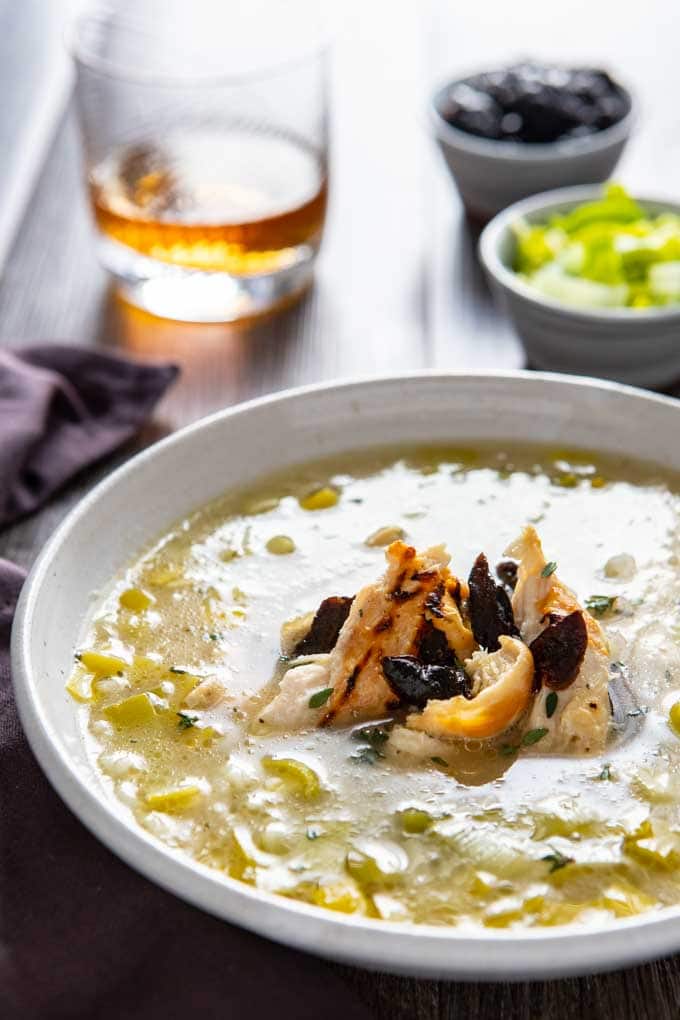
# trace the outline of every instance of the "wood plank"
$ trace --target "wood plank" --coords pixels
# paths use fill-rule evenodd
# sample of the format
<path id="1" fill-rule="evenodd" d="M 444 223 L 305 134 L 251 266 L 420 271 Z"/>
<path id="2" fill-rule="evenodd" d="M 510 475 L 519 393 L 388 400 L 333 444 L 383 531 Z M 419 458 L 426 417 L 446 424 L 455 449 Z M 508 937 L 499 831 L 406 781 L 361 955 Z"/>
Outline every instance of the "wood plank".
<path id="1" fill-rule="evenodd" d="M 680 1015 L 680 969 L 676 958 L 609 974 L 544 982 L 497 983 L 493 984 L 416 981 L 410 979 L 370 973 L 352 968 L 338 968 L 379 1020 L 677 1020 Z"/>

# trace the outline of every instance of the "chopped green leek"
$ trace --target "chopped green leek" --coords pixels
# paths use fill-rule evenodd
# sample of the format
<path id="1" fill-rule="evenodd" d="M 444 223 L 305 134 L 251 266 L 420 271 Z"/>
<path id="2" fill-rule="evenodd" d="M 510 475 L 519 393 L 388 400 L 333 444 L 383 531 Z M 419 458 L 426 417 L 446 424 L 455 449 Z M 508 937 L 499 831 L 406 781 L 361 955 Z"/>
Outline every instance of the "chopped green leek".
<path id="1" fill-rule="evenodd" d="M 269 775 L 277 777 L 293 788 L 306 799 L 313 799 L 321 793 L 321 784 L 318 774 L 306 764 L 293 758 L 277 758 L 265 755 L 262 759 L 262 766 Z"/>
<path id="2" fill-rule="evenodd" d="M 620 185 L 611 184 L 605 187 L 602 198 L 576 206 L 566 214 L 553 216 L 544 224 L 530 224 L 522 219 L 513 225 L 516 241 L 515 271 L 545 296 L 571 306 L 587 308 L 642 308 L 680 303 L 680 216 L 670 212 L 649 215 Z"/>

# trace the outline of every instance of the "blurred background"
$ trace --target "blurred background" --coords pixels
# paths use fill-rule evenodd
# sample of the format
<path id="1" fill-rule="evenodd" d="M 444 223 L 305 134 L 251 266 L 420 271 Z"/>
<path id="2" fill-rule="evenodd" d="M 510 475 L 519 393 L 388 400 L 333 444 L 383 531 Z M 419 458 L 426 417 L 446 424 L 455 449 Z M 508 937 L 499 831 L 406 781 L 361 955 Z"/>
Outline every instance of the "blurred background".
<path id="1" fill-rule="evenodd" d="M 0 0 L 0 77 L 2 81 L 0 192 L 0 341 L 20 343 L 50 337 L 111 345 L 152 357 L 178 357 L 197 388 L 181 387 L 169 400 L 169 418 L 174 425 L 237 399 L 286 385 L 342 375 L 427 367 L 456 368 L 520 368 L 525 362 L 519 342 L 491 302 L 475 256 L 476 235 L 468 225 L 428 126 L 427 102 L 435 86 L 458 74 L 525 57 L 607 67 L 635 91 L 640 119 L 615 176 L 636 191 L 677 197 L 680 142 L 680 69 L 676 47 L 678 12 L 676 0 L 652 0 L 645 4 L 624 4 L 610 0 L 565 0 L 557 5 L 528 0 L 478 2 L 350 0 L 322 5 L 334 39 L 330 94 L 330 204 L 315 286 L 300 304 L 269 321 L 237 326 L 194 326 L 155 320 L 112 299 L 105 274 L 96 261 L 71 94 L 73 74 L 63 41 L 64 29 L 82 5 L 75 0 Z"/>

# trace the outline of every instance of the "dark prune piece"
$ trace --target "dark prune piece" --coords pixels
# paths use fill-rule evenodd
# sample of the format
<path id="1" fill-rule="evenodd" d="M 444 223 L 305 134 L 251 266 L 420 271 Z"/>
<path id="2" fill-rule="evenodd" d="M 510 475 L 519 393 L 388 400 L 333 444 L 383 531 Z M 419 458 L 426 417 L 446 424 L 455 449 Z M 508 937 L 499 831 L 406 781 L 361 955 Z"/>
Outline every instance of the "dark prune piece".
<path id="1" fill-rule="evenodd" d="M 507 559 L 499 562 L 496 567 L 496 573 L 501 582 L 513 591 L 516 585 L 518 565 L 516 561 Z"/>
<path id="2" fill-rule="evenodd" d="M 608 126 L 620 120 L 626 115 L 627 111 L 626 104 L 622 97 L 615 94 L 601 97 L 594 108 L 594 117 L 597 121 L 599 127 Z"/>
<path id="3" fill-rule="evenodd" d="M 496 598 L 498 606 L 498 618 L 503 628 L 499 633 L 499 637 L 501 633 L 513 636 L 517 636 L 519 631 L 514 622 L 514 615 L 510 599 L 505 589 L 501 586 L 496 586 Z"/>
<path id="4" fill-rule="evenodd" d="M 534 687 L 537 691 L 544 685 L 554 690 L 561 690 L 570 686 L 576 679 L 586 651 L 588 637 L 586 625 L 582 611 L 577 610 L 551 623 L 529 646 L 534 659 Z"/>
<path id="5" fill-rule="evenodd" d="M 503 135 L 507 136 L 518 135 L 521 131 L 523 127 L 523 120 L 520 114 L 513 112 L 509 112 L 502 117 L 500 126 Z"/>
<path id="6" fill-rule="evenodd" d="M 327 653 L 331 652 L 337 642 L 338 636 L 349 614 L 354 597 L 344 597 L 334 596 L 326 599 L 322 602 L 316 612 L 309 630 L 305 636 L 297 645 L 294 650 L 294 656 L 312 654 Z"/>
<path id="7" fill-rule="evenodd" d="M 417 642 L 417 659 L 425 665 L 450 666 L 459 665 L 455 652 L 449 646 L 445 634 L 440 630 L 429 620 L 424 620 L 420 627 Z"/>
<path id="8" fill-rule="evenodd" d="M 593 100 L 603 96 L 619 93 L 621 91 L 606 72 L 600 70 L 586 69 L 580 69 L 573 72 L 571 86 L 571 91 L 578 95 L 583 95 Z"/>
<path id="9" fill-rule="evenodd" d="M 449 100 L 459 108 L 470 112 L 489 113 L 496 111 L 496 102 L 485 87 L 483 82 L 472 78 L 452 86 L 449 92 Z"/>
<path id="10" fill-rule="evenodd" d="M 470 687 L 469 679 L 461 666 L 448 666 L 426 665 L 413 656 L 395 656 L 382 658 L 382 667 L 385 678 L 391 689 L 399 698 L 402 704 L 423 708 L 428 700 L 438 700 L 447 699 L 457 695 L 468 695 Z"/>
<path id="11" fill-rule="evenodd" d="M 525 141 L 542 144 L 555 141 L 578 122 L 573 104 L 579 100 L 566 96 L 560 91 L 546 87 L 539 92 L 525 95 L 517 104 L 516 108 L 523 120 L 523 128 L 522 135 Z"/>
<path id="12" fill-rule="evenodd" d="M 441 115 L 452 125 L 469 133 L 489 138 L 500 137 L 500 122 L 503 112 L 493 98 L 485 92 L 475 87 L 472 78 L 470 81 L 457 84 L 449 91 L 441 107 Z"/>
<path id="13" fill-rule="evenodd" d="M 568 133 L 567 137 L 572 138 L 576 138 L 585 137 L 593 134 L 596 129 L 593 125 L 588 125 L 580 124 L 571 129 Z"/>
<path id="14" fill-rule="evenodd" d="M 469 589 L 468 607 L 473 634 L 478 644 L 489 651 L 496 651 L 500 647 L 499 636 L 504 635 L 515 636 L 519 633 L 515 624 L 512 608 L 506 592 L 501 586 L 495 584 L 490 574 L 486 556 L 480 552 L 473 566 L 468 579 Z"/>

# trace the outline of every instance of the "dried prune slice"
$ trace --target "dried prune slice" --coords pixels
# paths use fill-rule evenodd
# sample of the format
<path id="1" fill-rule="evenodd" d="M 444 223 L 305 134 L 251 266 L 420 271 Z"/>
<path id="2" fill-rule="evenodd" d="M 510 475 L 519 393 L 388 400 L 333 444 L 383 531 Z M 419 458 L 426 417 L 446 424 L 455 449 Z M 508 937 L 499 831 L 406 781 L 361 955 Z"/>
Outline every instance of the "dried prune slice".
<path id="1" fill-rule="evenodd" d="M 505 589 L 501 586 L 496 586 L 496 597 L 498 608 L 498 617 L 503 629 L 499 634 L 502 633 L 513 636 L 517 636 L 519 632 L 515 624 L 512 606 L 510 599 Z"/>
<path id="2" fill-rule="evenodd" d="M 500 581 L 508 588 L 515 590 L 517 580 L 518 562 L 508 559 L 499 562 L 496 566 L 496 573 Z"/>
<path id="3" fill-rule="evenodd" d="M 504 635 L 517 636 L 518 632 L 509 598 L 503 588 L 495 583 L 490 574 L 486 556 L 480 552 L 473 566 L 468 579 L 469 589 L 468 607 L 473 634 L 479 645 L 490 651 L 496 651 L 500 648 L 499 636 Z"/>
<path id="4" fill-rule="evenodd" d="M 441 666 L 424 664 L 413 656 L 394 656 L 382 658 L 382 667 L 384 675 L 391 689 L 399 698 L 401 703 L 421 708 L 430 700 L 448 699 L 457 695 L 469 693 L 469 679 L 462 668 L 458 666 Z"/>
<path id="5" fill-rule="evenodd" d="M 544 685 L 554 690 L 561 690 L 570 686 L 576 678 L 584 658 L 588 639 L 586 623 L 582 612 L 577 610 L 549 625 L 529 646 L 534 659 L 534 686 L 537 691 Z"/>
<path id="6" fill-rule="evenodd" d="M 337 641 L 339 633 L 349 614 L 354 597 L 333 596 L 323 600 L 316 612 L 309 630 L 305 636 L 297 645 L 293 651 L 296 656 L 331 652 Z"/>
<path id="7" fill-rule="evenodd" d="M 445 634 L 433 625 L 432 621 L 424 619 L 420 626 L 417 641 L 417 659 L 425 665 L 454 666 L 459 665 L 455 652 L 449 646 Z"/>

